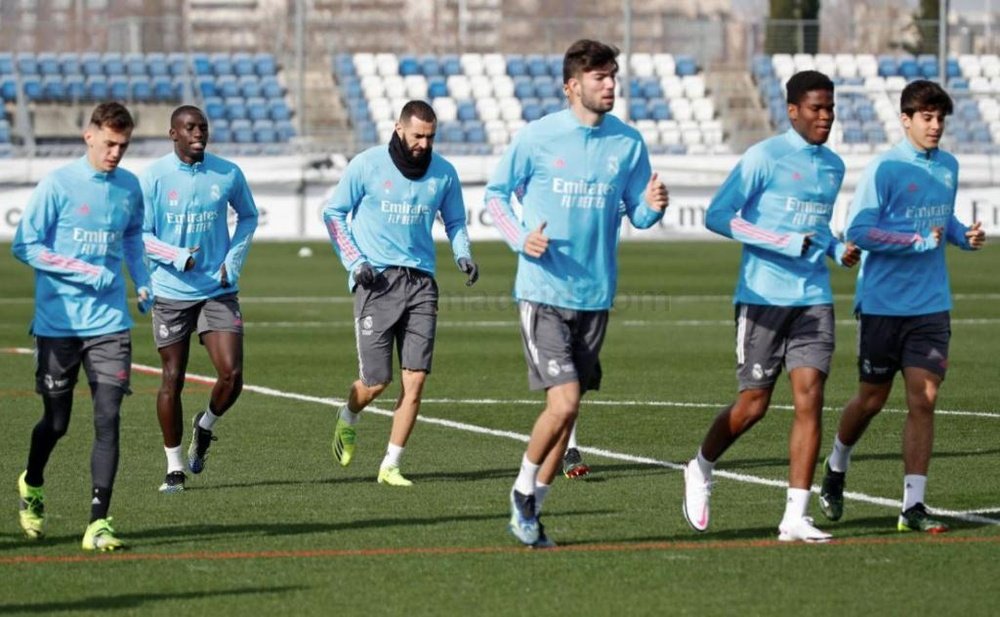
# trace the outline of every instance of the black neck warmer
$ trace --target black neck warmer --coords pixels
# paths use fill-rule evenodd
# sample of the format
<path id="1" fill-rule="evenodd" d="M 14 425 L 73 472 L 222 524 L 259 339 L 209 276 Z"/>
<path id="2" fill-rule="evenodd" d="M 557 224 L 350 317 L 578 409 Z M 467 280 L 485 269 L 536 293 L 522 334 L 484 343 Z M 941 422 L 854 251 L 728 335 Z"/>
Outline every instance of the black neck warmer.
<path id="1" fill-rule="evenodd" d="M 389 151 L 392 161 L 401 173 L 407 178 L 411 180 L 416 180 L 422 178 L 426 173 L 432 158 L 432 153 L 429 147 L 420 158 L 414 158 L 404 146 L 397 132 L 393 131 L 389 146 Z"/>

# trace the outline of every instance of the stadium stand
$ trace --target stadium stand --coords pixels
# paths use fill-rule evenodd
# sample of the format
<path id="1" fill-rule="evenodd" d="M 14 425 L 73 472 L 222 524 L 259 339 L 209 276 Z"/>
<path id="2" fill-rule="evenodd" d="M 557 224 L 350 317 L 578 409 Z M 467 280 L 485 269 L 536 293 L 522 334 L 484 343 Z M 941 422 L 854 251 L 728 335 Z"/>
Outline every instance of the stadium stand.
<path id="1" fill-rule="evenodd" d="M 365 52 L 353 54 L 336 54 L 332 59 L 332 72 L 360 147 L 388 141 L 399 110 L 408 98 L 430 100 L 439 117 L 438 147 L 454 154 L 488 154 L 501 150 L 522 125 L 563 108 L 562 55 L 473 53 L 440 56 Z M 637 53 L 630 57 L 627 97 L 619 99 L 614 113 L 626 115 L 643 135 L 652 153 L 730 153 L 714 104 L 706 90 L 704 77 L 691 56 Z"/>
<path id="2" fill-rule="evenodd" d="M 10 117 L 12 110 L 21 104 L 30 109 L 32 137 L 43 143 L 77 138 L 85 109 L 97 102 L 110 99 L 120 100 L 130 105 L 138 118 L 156 119 L 155 126 L 146 126 L 140 121 L 136 137 L 161 136 L 166 125 L 164 114 L 183 101 L 192 101 L 202 106 L 213 124 L 214 142 L 241 144 L 241 154 L 274 153 L 272 146 L 288 142 L 296 136 L 291 121 L 293 114 L 279 76 L 278 64 L 272 54 L 262 53 L 148 53 L 105 53 L 1 52 L 0 57 L 0 94 L 6 110 L 0 126 L 0 154 L 9 153 L 13 138 Z"/>
<path id="3" fill-rule="evenodd" d="M 814 69 L 830 75 L 837 85 L 836 108 L 837 118 L 831 142 L 843 153 L 868 153 L 884 150 L 903 137 L 899 121 L 899 95 L 908 82 L 917 79 L 938 79 L 940 67 L 935 56 L 852 54 L 777 54 L 753 57 L 751 70 L 761 98 L 767 106 L 772 126 L 781 131 L 787 126 L 784 84 L 795 71 Z M 946 59 L 947 86 L 955 104 L 954 115 L 943 140 L 943 147 L 959 153 L 1000 154 L 1000 104 L 996 101 L 1000 90 L 1000 57 L 993 55 L 962 55 Z"/>

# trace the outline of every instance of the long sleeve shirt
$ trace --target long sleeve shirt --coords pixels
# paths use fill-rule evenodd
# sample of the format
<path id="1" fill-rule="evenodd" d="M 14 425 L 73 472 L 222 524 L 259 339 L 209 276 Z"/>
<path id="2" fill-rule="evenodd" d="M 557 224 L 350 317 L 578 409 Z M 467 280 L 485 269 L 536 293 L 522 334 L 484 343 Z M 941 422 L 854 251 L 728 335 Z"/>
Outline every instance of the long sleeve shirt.
<path id="1" fill-rule="evenodd" d="M 883 154 L 868 165 L 856 191 L 848 217 L 847 238 L 864 250 L 856 287 L 855 309 L 867 314 L 898 316 L 918 315 L 950 310 L 952 304 L 948 272 L 945 260 L 944 241 L 971 250 L 966 234 L 968 228 L 953 215 L 958 181 L 958 162 L 952 155 L 938 149 L 926 151 L 916 148 L 907 138 Z M 942 243 L 935 242 L 931 232 L 934 227 L 943 227 Z"/>
<path id="2" fill-rule="evenodd" d="M 459 180 L 454 166 L 435 152 L 424 176 L 415 180 L 406 179 L 393 162 L 387 146 L 379 145 L 368 149 L 352 159 L 324 208 L 323 217 L 332 245 L 348 274 L 348 288 L 354 289 L 353 270 L 361 263 L 367 261 L 378 271 L 394 266 L 419 269 L 433 276 L 436 271 L 436 258 L 432 229 L 436 217 L 441 217 L 456 262 L 462 258 L 472 258 L 466 225 L 466 213 Z"/>
<path id="3" fill-rule="evenodd" d="M 143 204 L 141 189 L 135 175 L 121 168 L 106 173 L 93 168 L 85 156 L 76 161 L 54 171 L 42 180 L 32 194 L 16 232 L 12 247 L 13 256 L 35 269 L 35 310 L 31 328 L 33 335 L 49 337 L 90 337 L 128 330 L 132 324 L 125 297 L 126 287 L 122 272 L 123 261 L 128 269 L 137 289 L 149 286 L 149 277 L 143 258 L 142 234 Z"/>
<path id="4" fill-rule="evenodd" d="M 203 160 L 189 165 L 180 160 L 174 152 L 154 161 L 141 175 L 140 179 L 146 204 L 143 237 L 148 257 L 153 264 L 152 279 L 155 296 L 178 300 L 201 300 L 238 291 L 238 282 L 258 220 L 258 211 L 244 175 L 238 166 L 223 158 L 206 153 Z M 227 219 L 229 207 L 235 212 L 237 223 L 231 237 Z M 195 247 L 194 267 L 186 272 L 185 266 Z M 222 287 L 221 271 L 225 264 L 228 287 Z"/>
<path id="5" fill-rule="evenodd" d="M 523 127 L 503 154 L 486 188 L 485 202 L 494 225 L 518 257 L 514 298 L 575 310 L 606 310 L 612 306 L 617 288 L 617 252 L 622 219 L 626 215 L 636 228 L 649 228 L 664 216 L 645 202 L 644 194 L 651 175 L 649 156 L 639 132 L 608 113 L 596 127 L 581 124 L 572 110 L 567 109 L 544 117 Z M 526 237 L 545 222 L 543 233 L 549 238 L 548 248 L 540 258 L 529 257 L 524 251 Z M 522 205 L 519 217 L 510 201 L 513 194 Z"/>
<path id="6" fill-rule="evenodd" d="M 739 276 L 734 296 L 735 303 L 781 306 L 806 306 L 832 303 L 833 299 L 825 257 L 830 257 L 840 263 L 846 246 L 831 233 L 830 222 L 837 196 L 844 177 L 845 167 L 841 158 L 824 146 L 809 143 L 792 128 L 785 133 L 762 141 L 749 148 L 713 198 L 706 213 L 706 228 L 742 243 L 743 247 Z M 803 242 L 806 234 L 812 234 L 809 249 L 802 255 Z"/>

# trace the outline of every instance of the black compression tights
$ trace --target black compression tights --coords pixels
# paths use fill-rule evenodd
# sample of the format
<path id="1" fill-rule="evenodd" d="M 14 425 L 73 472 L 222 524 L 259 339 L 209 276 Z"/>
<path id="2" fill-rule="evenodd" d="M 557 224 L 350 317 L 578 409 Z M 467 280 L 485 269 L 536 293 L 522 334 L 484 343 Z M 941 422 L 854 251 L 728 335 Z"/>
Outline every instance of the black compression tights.
<path id="1" fill-rule="evenodd" d="M 94 427 L 95 435 L 91 458 L 92 486 L 110 492 L 117 470 L 119 458 L 119 428 L 120 410 L 124 392 L 119 386 L 98 383 L 91 386 L 94 411 Z M 56 395 L 42 395 L 44 410 L 42 418 L 33 429 L 27 467 L 26 482 L 32 486 L 42 486 L 44 482 L 44 469 L 57 442 L 67 432 L 72 408 L 72 391 Z"/>

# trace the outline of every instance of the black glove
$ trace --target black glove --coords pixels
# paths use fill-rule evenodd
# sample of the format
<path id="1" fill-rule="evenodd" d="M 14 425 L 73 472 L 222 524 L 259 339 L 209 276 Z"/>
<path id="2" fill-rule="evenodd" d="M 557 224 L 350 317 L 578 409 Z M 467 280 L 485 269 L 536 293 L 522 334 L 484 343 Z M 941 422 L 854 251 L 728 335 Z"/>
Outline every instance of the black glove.
<path id="1" fill-rule="evenodd" d="M 457 264 L 460 271 L 467 275 L 466 285 L 471 286 L 477 282 L 479 275 L 478 265 L 470 259 L 462 257 L 458 260 Z"/>
<path id="2" fill-rule="evenodd" d="M 365 261 L 356 267 L 354 271 L 354 279 L 355 283 L 365 289 L 371 288 L 376 278 L 377 274 L 369 262 Z"/>

